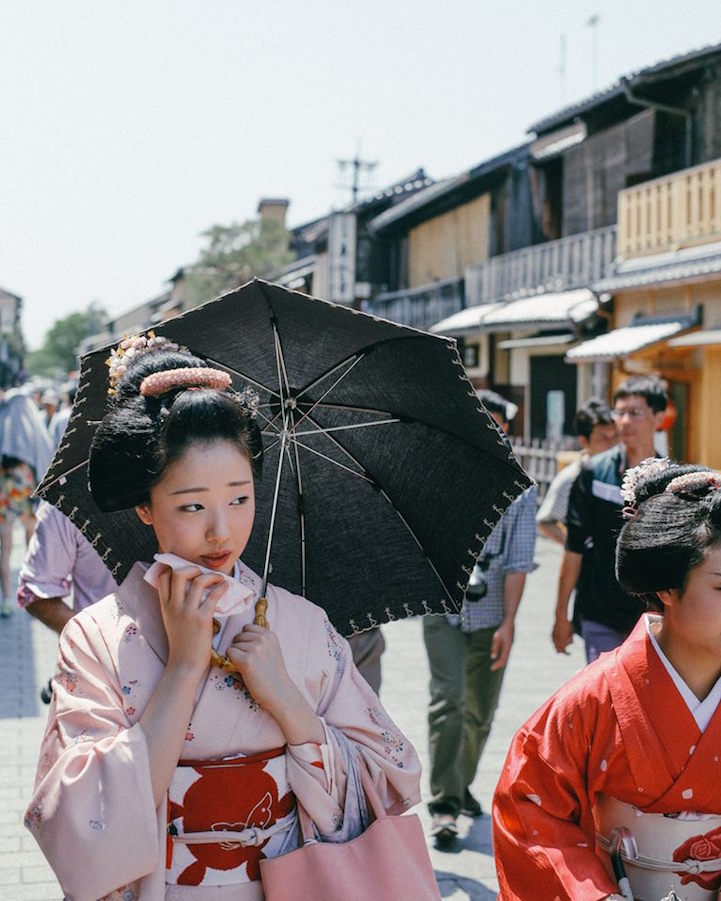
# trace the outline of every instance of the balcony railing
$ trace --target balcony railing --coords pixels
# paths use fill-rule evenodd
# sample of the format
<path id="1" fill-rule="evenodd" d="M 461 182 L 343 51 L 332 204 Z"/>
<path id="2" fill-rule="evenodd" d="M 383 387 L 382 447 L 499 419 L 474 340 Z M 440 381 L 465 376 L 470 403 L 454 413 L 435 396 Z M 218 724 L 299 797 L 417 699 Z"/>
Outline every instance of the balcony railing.
<path id="1" fill-rule="evenodd" d="M 462 279 L 450 279 L 417 288 L 379 294 L 368 304 L 368 313 L 419 329 L 428 329 L 432 325 L 464 308 L 464 283 Z"/>
<path id="2" fill-rule="evenodd" d="M 658 253 L 721 239 L 721 159 L 625 189 L 618 194 L 618 254 L 621 259 Z"/>
<path id="3" fill-rule="evenodd" d="M 574 235 L 489 258 L 483 263 L 466 269 L 466 298 L 468 306 L 537 294 L 586 287 L 610 273 L 616 250 L 616 226 L 608 227 Z"/>

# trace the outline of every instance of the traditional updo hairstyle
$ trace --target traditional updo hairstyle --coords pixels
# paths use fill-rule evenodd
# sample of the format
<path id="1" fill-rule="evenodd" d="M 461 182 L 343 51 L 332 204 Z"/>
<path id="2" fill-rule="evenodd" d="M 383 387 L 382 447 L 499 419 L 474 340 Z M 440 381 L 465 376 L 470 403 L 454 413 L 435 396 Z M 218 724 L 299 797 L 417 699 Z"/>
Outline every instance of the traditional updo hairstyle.
<path id="1" fill-rule="evenodd" d="M 155 350 L 133 358 L 116 384 L 110 410 L 99 425 L 91 444 L 89 464 L 89 487 L 96 504 L 103 512 L 116 512 L 148 502 L 151 487 L 159 481 L 167 467 L 179 459 L 188 447 L 194 443 L 224 440 L 232 443 L 250 460 L 255 476 L 260 475 L 262 460 L 262 443 L 259 429 L 246 403 L 232 391 L 205 387 L 177 386 L 149 395 L 141 394 L 141 386 L 146 377 L 171 370 L 205 368 L 206 362 L 187 353 L 165 350 Z"/>
<path id="2" fill-rule="evenodd" d="M 662 461 L 646 461 L 630 472 L 632 486 L 623 483 L 629 518 L 620 533 L 616 550 L 616 577 L 626 593 L 640 596 L 651 609 L 662 612 L 663 606 L 656 592 L 672 589 L 685 590 L 690 570 L 704 561 L 709 549 L 721 541 L 721 473 L 697 465 L 684 465 Z"/>

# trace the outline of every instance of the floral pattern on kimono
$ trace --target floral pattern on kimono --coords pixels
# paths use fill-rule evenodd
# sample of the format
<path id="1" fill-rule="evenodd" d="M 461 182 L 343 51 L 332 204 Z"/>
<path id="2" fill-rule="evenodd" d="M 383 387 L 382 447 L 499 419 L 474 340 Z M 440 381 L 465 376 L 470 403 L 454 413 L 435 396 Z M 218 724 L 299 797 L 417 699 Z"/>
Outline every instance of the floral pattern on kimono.
<path id="1" fill-rule="evenodd" d="M 68 901 L 92 901 L 119 890 L 136 892 L 138 901 L 165 901 L 166 804 L 155 810 L 145 736 L 138 722 L 163 672 L 168 652 L 156 592 L 143 581 L 143 565 L 137 563 L 117 593 L 80 612 L 69 622 L 60 639 L 58 674 L 49 719 L 41 750 L 34 795 L 30 803 L 28 824 L 60 881 Z M 278 636 L 288 673 L 323 723 L 325 742 L 321 745 L 286 746 L 287 781 L 324 836 L 331 837 L 343 827 L 346 774 L 344 741 L 362 753 L 388 812 L 400 813 L 419 801 L 420 766 L 416 754 L 354 666 L 348 642 L 336 635 L 321 608 L 280 588 L 268 586 L 268 623 Z M 225 683 L 225 674 L 212 667 L 199 684 L 181 758 L 204 760 L 259 753 L 285 745 L 283 734 L 271 714 L 244 699 L 242 692 Z M 219 636 L 218 651 L 223 655 L 233 636 L 254 616 L 252 609 L 228 617 Z M 172 886 L 172 898 L 194 898 L 194 887 Z M 219 887 L 218 901 L 246 897 Z"/>

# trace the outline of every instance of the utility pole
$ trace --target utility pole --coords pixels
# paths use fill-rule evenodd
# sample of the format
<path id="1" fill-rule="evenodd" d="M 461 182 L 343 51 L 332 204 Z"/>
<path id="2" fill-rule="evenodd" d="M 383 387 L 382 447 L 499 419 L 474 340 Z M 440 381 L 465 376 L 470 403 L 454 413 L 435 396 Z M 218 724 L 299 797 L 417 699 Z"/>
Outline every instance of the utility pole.
<path id="1" fill-rule="evenodd" d="M 344 175 L 347 167 L 351 167 L 352 177 L 352 181 L 350 186 L 346 184 L 339 186 L 351 190 L 353 204 L 356 204 L 360 187 L 360 181 L 361 173 L 371 173 L 378 166 L 378 161 L 368 161 L 360 158 L 360 147 L 356 152 L 354 159 L 341 159 L 337 160 L 341 175 Z"/>
<path id="2" fill-rule="evenodd" d="M 560 55 L 558 68 L 560 84 L 560 101 L 561 105 L 564 105 L 566 101 L 566 35 L 561 33 L 560 40 Z"/>
<path id="3" fill-rule="evenodd" d="M 601 16 L 595 13 L 589 17 L 586 24 L 591 29 L 592 35 L 592 90 L 594 93 L 597 89 L 598 38 L 597 31 Z"/>

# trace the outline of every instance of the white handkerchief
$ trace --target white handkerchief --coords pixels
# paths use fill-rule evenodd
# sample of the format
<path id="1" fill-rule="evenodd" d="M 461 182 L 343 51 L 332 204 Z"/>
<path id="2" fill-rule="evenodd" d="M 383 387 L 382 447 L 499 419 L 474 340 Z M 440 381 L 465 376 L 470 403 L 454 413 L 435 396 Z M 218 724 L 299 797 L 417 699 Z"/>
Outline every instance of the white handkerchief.
<path id="1" fill-rule="evenodd" d="M 253 590 L 241 584 L 232 577 L 184 559 L 174 554 L 164 553 L 154 555 L 155 562 L 150 566 L 143 579 L 156 589 L 164 564 L 174 570 L 189 566 L 195 566 L 203 573 L 210 573 L 221 576 L 228 583 L 229 587 L 221 598 L 216 607 L 216 612 L 221 615 L 226 615 L 232 612 L 237 614 L 250 607 L 254 596 Z"/>

